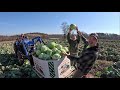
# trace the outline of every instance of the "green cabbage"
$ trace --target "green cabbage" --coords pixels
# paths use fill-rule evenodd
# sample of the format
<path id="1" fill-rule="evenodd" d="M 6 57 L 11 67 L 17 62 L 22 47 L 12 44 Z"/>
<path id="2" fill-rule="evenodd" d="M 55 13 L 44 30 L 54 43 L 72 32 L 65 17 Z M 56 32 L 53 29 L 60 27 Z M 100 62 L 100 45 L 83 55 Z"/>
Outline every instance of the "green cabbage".
<path id="1" fill-rule="evenodd" d="M 63 48 L 62 45 L 58 44 L 56 46 L 57 49 L 61 50 Z"/>
<path id="2" fill-rule="evenodd" d="M 55 48 L 56 44 L 55 42 L 49 42 L 47 46 L 51 49 Z"/>
<path id="3" fill-rule="evenodd" d="M 65 51 L 68 52 L 69 52 L 69 51 L 68 47 L 64 47 Z"/>
<path id="4" fill-rule="evenodd" d="M 50 49 L 49 48 L 46 52 L 46 54 L 51 56 L 52 54 L 52 50 Z"/>
<path id="5" fill-rule="evenodd" d="M 37 49 L 36 54 L 38 57 L 41 53 L 41 51 L 39 50 L 38 51 Z"/>
<path id="6" fill-rule="evenodd" d="M 61 55 L 59 54 L 54 54 L 52 57 L 53 60 L 57 60 L 61 58 Z"/>
<path id="7" fill-rule="evenodd" d="M 57 48 L 53 48 L 52 50 L 52 54 L 55 54 L 58 49 Z"/>
<path id="8" fill-rule="evenodd" d="M 65 49 L 62 48 L 61 51 L 62 53 L 66 53 Z"/>
<path id="9" fill-rule="evenodd" d="M 41 48 L 41 52 L 43 53 L 47 51 L 48 47 L 45 45 L 44 44 Z"/>
<path id="10" fill-rule="evenodd" d="M 70 27 L 72 30 L 75 29 L 76 29 L 76 25 L 75 24 L 71 24 Z"/>
<path id="11" fill-rule="evenodd" d="M 39 59 L 43 59 L 43 57 L 44 53 L 41 53 L 38 57 Z"/>

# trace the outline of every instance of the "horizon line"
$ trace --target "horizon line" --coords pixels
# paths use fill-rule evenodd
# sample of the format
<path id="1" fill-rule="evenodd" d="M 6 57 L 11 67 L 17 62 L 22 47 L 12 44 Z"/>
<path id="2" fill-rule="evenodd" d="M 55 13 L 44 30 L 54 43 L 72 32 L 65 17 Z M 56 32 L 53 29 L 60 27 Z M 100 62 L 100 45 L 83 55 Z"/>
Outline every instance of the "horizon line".
<path id="1" fill-rule="evenodd" d="M 60 34 L 56 33 L 52 33 L 48 34 L 48 33 L 37 32 L 29 32 L 25 33 L 22 33 L 10 35 L 5 34 L 7 35 L 3 34 L 0 34 L 0 36 L 13 36 L 23 34 L 29 34 L 34 33 L 32 34 L 36 33 L 40 34 L 41 33 L 41 34 L 54 35 L 63 35 L 63 33 L 58 33 Z M 108 33 L 100 32 L 96 32 L 94 33 L 98 33 L 111 34 L 115 34 L 120 35 L 117 33 Z M 90 34 L 90 33 L 83 32 L 83 33 Z"/>

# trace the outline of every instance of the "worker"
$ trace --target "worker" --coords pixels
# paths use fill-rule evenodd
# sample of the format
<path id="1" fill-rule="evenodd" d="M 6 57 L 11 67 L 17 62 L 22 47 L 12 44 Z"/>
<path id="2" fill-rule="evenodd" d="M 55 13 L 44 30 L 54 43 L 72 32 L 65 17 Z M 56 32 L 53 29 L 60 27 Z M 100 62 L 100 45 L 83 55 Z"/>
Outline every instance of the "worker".
<path id="1" fill-rule="evenodd" d="M 23 37 L 28 40 L 28 37 L 27 36 Z"/>
<path id="2" fill-rule="evenodd" d="M 17 57 L 18 46 L 20 42 L 18 37 L 14 43 L 14 45 L 15 57 Z"/>
<path id="3" fill-rule="evenodd" d="M 20 35 L 20 40 L 23 40 L 25 37 L 25 35 L 23 34 Z"/>
<path id="4" fill-rule="evenodd" d="M 77 35 L 73 34 L 71 34 L 72 29 L 70 28 L 67 35 L 67 38 L 69 45 L 70 56 L 69 59 L 74 59 L 74 57 L 78 57 L 79 50 L 80 36 L 78 33 L 78 30 L 75 31 L 77 31 Z M 73 61 L 75 60 L 71 61 L 71 65 L 75 67 L 75 69 L 77 69 L 76 66 L 77 68 L 76 64 L 77 66 L 76 62 Z"/>
<path id="5" fill-rule="evenodd" d="M 73 78 L 77 78 L 81 77 L 84 78 L 88 78 L 86 77 L 90 74 L 88 74 L 90 70 L 91 70 L 94 63 L 97 59 L 98 55 L 98 46 L 99 48 L 98 39 L 98 35 L 95 33 L 90 34 L 87 40 L 80 31 L 79 32 L 77 27 L 78 34 L 81 36 L 83 43 L 84 41 L 84 46 L 83 50 L 81 54 L 78 58 L 74 59 L 76 58 L 72 59 L 69 60 L 73 61 L 77 62 L 77 66 L 78 68 L 75 72 Z M 71 56 L 70 54 L 64 54 L 67 55 L 68 57 L 72 57 Z"/>

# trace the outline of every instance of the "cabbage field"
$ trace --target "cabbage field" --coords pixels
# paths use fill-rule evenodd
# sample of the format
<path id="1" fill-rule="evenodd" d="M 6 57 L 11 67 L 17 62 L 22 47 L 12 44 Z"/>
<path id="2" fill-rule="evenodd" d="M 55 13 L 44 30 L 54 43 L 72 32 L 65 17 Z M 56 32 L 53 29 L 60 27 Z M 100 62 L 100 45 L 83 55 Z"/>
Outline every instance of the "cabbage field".
<path id="1" fill-rule="evenodd" d="M 13 42 L 11 41 L 12 42 L 8 41 L 10 42 L 0 42 L 0 78 L 38 78 L 38 76 L 33 72 L 31 67 L 27 59 L 23 66 L 18 66 L 18 61 L 15 57 L 13 47 Z M 118 41 L 100 40 L 99 43 L 99 55 L 98 59 L 95 63 L 92 70 L 89 72 L 96 77 L 100 78 L 102 74 L 106 74 L 106 75 L 110 74 L 111 76 L 115 77 L 120 77 L 119 74 L 120 73 L 119 68 L 116 70 L 116 73 L 114 72 L 112 70 L 111 65 L 113 65 L 113 63 L 120 61 L 120 41 Z M 36 51 L 36 56 L 37 54 L 39 58 L 47 57 L 45 58 L 48 59 L 52 58 L 57 59 L 61 58 L 61 56 L 59 54 L 55 55 L 52 57 L 50 56 L 52 51 L 59 53 L 62 46 L 66 47 L 68 46 L 68 43 L 66 41 L 57 39 L 52 40 L 51 38 L 50 42 L 55 42 L 62 45 L 60 46 L 59 45 L 57 46 L 58 48 L 53 50 L 51 46 L 52 45 L 45 46 L 41 46 L 45 49 L 41 50 L 44 52 L 44 50 L 48 50 L 47 53 L 48 54 L 40 54 L 43 53 L 39 50 L 40 46 L 38 47 L 38 51 Z M 81 41 L 80 48 L 80 52 L 81 52 L 83 47 L 83 43 Z M 67 47 L 66 49 L 64 47 L 63 53 L 65 49 L 66 50 L 67 52 Z M 47 49 L 45 48 L 49 47 L 52 49 Z M 46 42 L 49 40 L 43 40 Z M 118 67 L 120 67 L 119 65 Z"/>
<path id="2" fill-rule="evenodd" d="M 28 63 L 27 59 L 22 67 L 18 66 L 18 62 L 16 61 L 19 61 L 15 58 L 14 53 L 13 46 L 13 42 L 1 42 L 0 45 L 0 78 L 38 78 L 38 77 L 33 71 L 31 67 L 29 61 Z"/>

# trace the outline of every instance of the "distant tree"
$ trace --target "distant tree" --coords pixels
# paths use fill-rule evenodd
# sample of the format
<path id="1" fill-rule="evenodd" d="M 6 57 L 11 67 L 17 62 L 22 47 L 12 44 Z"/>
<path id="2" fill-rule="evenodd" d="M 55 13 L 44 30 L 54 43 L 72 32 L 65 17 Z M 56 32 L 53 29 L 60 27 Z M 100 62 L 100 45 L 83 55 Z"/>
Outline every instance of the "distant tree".
<path id="1" fill-rule="evenodd" d="M 69 28 L 69 24 L 68 26 L 67 22 L 63 22 L 61 25 L 61 29 L 62 29 L 64 36 L 64 40 L 66 38 L 67 32 Z"/>

